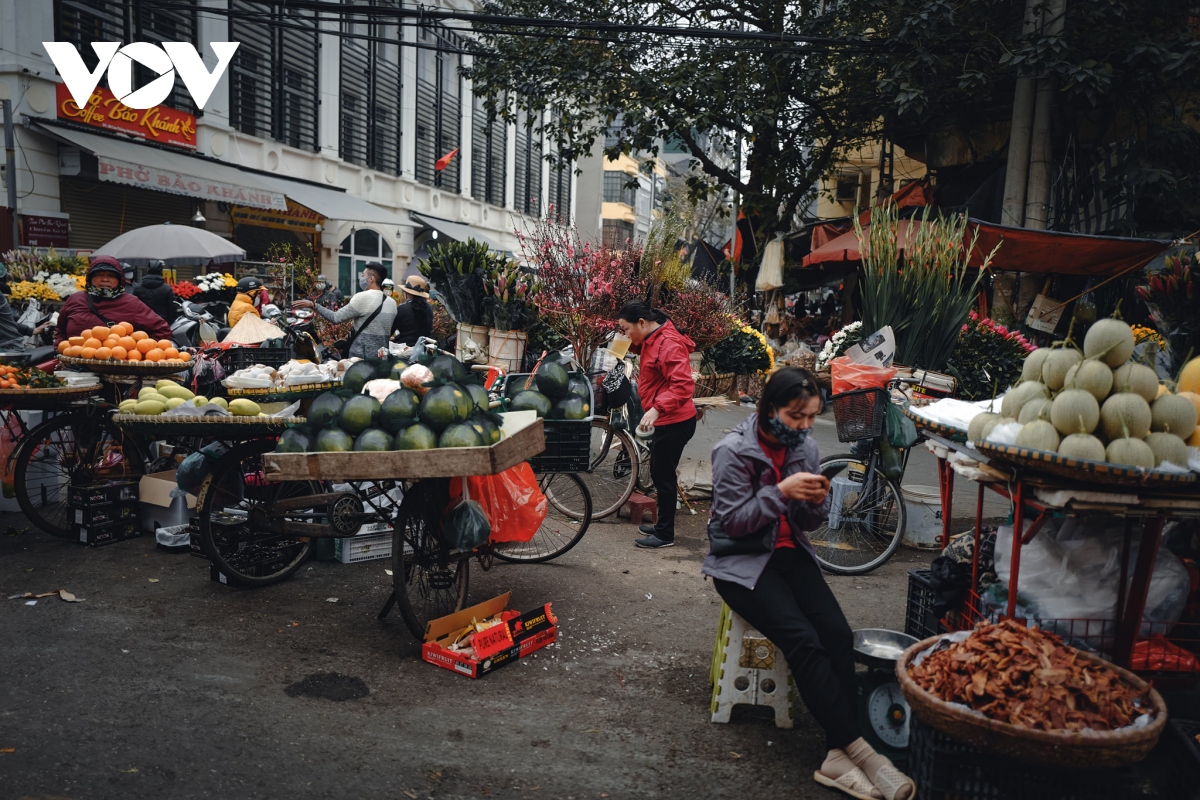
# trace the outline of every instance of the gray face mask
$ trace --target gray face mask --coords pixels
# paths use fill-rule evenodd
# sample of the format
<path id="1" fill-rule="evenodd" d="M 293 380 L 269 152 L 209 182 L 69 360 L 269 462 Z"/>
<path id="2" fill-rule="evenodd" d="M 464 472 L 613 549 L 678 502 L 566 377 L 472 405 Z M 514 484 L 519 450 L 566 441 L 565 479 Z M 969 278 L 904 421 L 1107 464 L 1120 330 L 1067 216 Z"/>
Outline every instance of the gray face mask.
<path id="1" fill-rule="evenodd" d="M 368 287 L 368 282 L 367 278 L 365 274 L 359 276 L 358 282 L 360 290 L 366 290 Z"/>
<path id="2" fill-rule="evenodd" d="M 776 418 L 769 418 L 766 423 L 766 430 L 779 441 L 788 450 L 798 448 L 804 444 L 809 434 L 812 429 L 797 429 L 789 427 Z"/>

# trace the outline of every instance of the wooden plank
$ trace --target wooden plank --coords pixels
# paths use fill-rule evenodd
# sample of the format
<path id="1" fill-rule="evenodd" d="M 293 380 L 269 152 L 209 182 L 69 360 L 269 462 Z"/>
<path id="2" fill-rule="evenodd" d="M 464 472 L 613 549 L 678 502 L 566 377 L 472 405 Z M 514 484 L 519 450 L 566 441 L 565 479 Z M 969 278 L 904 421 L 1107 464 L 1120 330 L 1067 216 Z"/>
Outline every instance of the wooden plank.
<path id="1" fill-rule="evenodd" d="M 539 419 L 492 446 L 411 451 L 298 453 L 267 453 L 263 457 L 265 479 L 274 481 L 297 480 L 328 480 L 332 481 L 410 479 L 496 474 L 540 453 L 546 448 L 543 421 Z"/>

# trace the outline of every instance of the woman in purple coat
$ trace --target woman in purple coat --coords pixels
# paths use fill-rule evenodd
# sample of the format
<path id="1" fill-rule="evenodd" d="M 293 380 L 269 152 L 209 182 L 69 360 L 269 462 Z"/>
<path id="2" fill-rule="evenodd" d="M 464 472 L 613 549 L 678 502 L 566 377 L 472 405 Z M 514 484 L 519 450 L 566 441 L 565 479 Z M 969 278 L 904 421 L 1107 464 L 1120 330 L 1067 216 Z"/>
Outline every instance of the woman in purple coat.
<path id="1" fill-rule="evenodd" d="M 720 556 L 708 555 L 702 568 L 729 607 L 774 643 L 786 657 L 802 700 L 826 733 L 827 755 L 813 779 L 858 799 L 911 800 L 915 795 L 915 784 L 861 738 L 856 721 L 852 631 L 823 574 L 805 532 L 816 528 L 828 516 L 830 482 L 820 474 L 820 460 L 816 444 L 808 435 L 822 407 L 818 385 L 809 371 L 786 367 L 774 373 L 764 387 L 757 414 L 751 415 L 715 446 L 712 456 L 713 484 L 712 525 L 718 525 L 731 538 L 738 539 L 769 530 L 759 551 Z"/>

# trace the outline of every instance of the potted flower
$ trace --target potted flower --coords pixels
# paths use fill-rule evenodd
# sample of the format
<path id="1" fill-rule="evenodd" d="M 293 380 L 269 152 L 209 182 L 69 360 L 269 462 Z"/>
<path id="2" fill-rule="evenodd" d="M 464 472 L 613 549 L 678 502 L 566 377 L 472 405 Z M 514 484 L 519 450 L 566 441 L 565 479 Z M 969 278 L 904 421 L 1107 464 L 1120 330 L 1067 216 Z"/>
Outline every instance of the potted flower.
<path id="1" fill-rule="evenodd" d="M 537 293 L 537 285 L 532 276 L 523 272 L 517 262 L 504 262 L 496 260 L 484 276 L 484 289 L 483 308 L 494 324 L 489 330 L 489 363 L 502 367 L 511 372 L 520 370 L 523 363 L 528 336 L 527 331 L 533 324 L 536 317 L 534 298 Z"/>

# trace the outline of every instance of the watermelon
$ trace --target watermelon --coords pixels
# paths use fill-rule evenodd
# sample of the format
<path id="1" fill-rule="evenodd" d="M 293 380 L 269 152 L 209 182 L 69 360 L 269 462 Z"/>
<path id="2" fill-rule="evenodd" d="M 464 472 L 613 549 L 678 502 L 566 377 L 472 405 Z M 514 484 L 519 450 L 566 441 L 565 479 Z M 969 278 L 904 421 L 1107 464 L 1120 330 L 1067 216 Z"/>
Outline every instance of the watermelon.
<path id="1" fill-rule="evenodd" d="M 568 393 L 569 383 L 569 376 L 567 370 L 559 363 L 545 360 L 538 368 L 535 375 L 538 391 L 550 398 L 557 399 L 564 397 Z"/>
<path id="2" fill-rule="evenodd" d="M 354 440 L 349 434 L 339 428 L 329 427 L 321 430 L 316 439 L 316 452 L 349 452 L 353 450 Z"/>
<path id="3" fill-rule="evenodd" d="M 359 435 L 354 443 L 354 451 L 385 451 L 393 449 L 393 438 L 385 431 L 378 428 L 368 428 Z"/>
<path id="4" fill-rule="evenodd" d="M 283 432 L 279 439 L 275 453 L 303 453 L 310 449 L 311 442 L 310 437 L 305 433 L 298 429 L 294 428 L 289 428 Z"/>
<path id="5" fill-rule="evenodd" d="M 446 384 L 429 390 L 422 399 L 419 408 L 420 421 L 433 430 L 440 433 L 450 425 L 465 420 L 469 411 L 464 413 L 464 407 L 470 403 L 470 398 L 462 388 L 454 384 Z"/>
<path id="6" fill-rule="evenodd" d="M 439 355 L 430 362 L 428 366 L 434 377 L 444 381 L 463 381 L 471 374 L 462 362 L 450 355 Z"/>
<path id="7" fill-rule="evenodd" d="M 551 419 L 570 420 L 586 420 L 590 415 L 590 404 L 586 399 L 572 395 L 557 401 L 552 408 L 550 415 Z"/>
<path id="8" fill-rule="evenodd" d="M 570 374 L 568 382 L 568 395 L 577 396 L 590 402 L 592 395 L 589 383 L 586 377 L 579 374 Z"/>
<path id="9" fill-rule="evenodd" d="M 436 448 L 438 443 L 438 436 L 433 430 L 423 424 L 417 423 L 406 428 L 395 437 L 394 444 L 394 450 L 427 450 Z"/>
<path id="10" fill-rule="evenodd" d="M 360 393 L 367 382 L 376 378 L 375 367 L 366 361 L 359 361 L 351 365 L 345 372 L 343 378 L 343 388 L 355 394 Z"/>
<path id="11" fill-rule="evenodd" d="M 474 410 L 481 412 L 487 412 L 490 407 L 490 399 L 487 391 L 484 387 L 477 384 L 472 384 L 465 387 L 473 402 Z"/>
<path id="12" fill-rule="evenodd" d="M 415 423 L 417 419 L 420 400 L 414 391 L 406 388 L 401 388 L 388 395 L 381 405 L 380 418 L 380 424 L 386 430 L 394 434 Z"/>
<path id="13" fill-rule="evenodd" d="M 338 427 L 350 434 L 356 436 L 369 428 L 378 427 L 381 405 L 375 398 L 368 395 L 359 395 L 348 399 L 343 406 L 338 418 Z"/>
<path id="14" fill-rule="evenodd" d="M 459 422 L 448 426 L 439 437 L 438 448 L 471 447 L 483 446 L 484 442 L 481 433 L 475 430 L 471 424 L 466 422 Z"/>
<path id="15" fill-rule="evenodd" d="M 514 411 L 531 410 L 536 411 L 538 417 L 544 418 L 549 416 L 552 408 L 550 400 L 544 394 L 534 391 L 522 391 L 513 398 L 510 404 L 510 409 Z"/>
<path id="16" fill-rule="evenodd" d="M 308 423 L 313 430 L 318 430 L 325 427 L 332 422 L 336 420 L 345 400 L 334 392 L 325 392 L 314 399 L 311 404 L 307 416 Z"/>
<path id="17" fill-rule="evenodd" d="M 400 380 L 403 370 L 410 366 L 405 361 L 397 361 L 392 364 L 388 377 L 392 380 Z"/>

